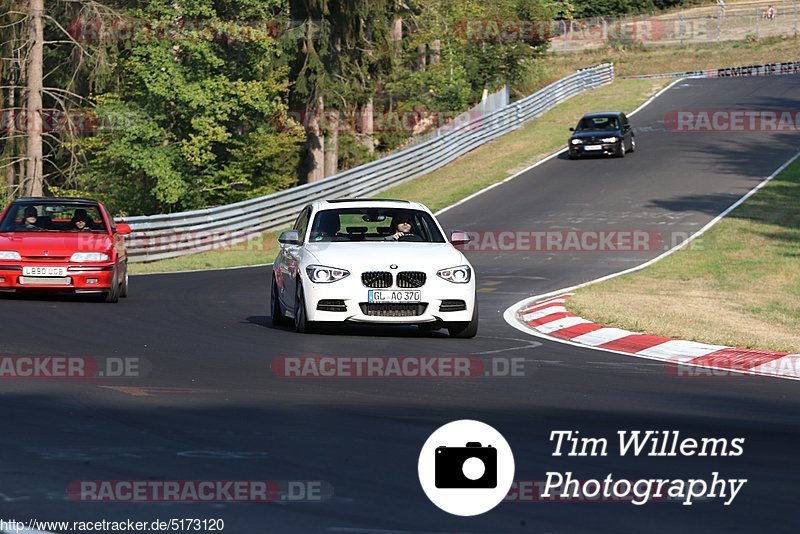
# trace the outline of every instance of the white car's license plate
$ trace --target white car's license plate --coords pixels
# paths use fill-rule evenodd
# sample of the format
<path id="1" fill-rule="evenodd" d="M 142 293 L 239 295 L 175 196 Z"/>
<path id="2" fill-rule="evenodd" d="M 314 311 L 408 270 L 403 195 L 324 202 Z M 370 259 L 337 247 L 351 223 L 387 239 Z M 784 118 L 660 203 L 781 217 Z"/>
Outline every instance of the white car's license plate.
<path id="1" fill-rule="evenodd" d="M 594 151 L 601 150 L 603 146 L 599 145 L 586 145 L 584 149 L 587 151 Z"/>
<path id="2" fill-rule="evenodd" d="M 67 267 L 38 266 L 23 266 L 23 275 L 31 277 L 67 277 Z"/>
<path id="3" fill-rule="evenodd" d="M 369 290 L 368 295 L 368 301 L 371 303 L 379 303 L 383 302 L 394 303 L 406 302 L 411 303 L 418 303 L 421 299 L 421 291 L 417 290 L 412 291 L 404 290 Z"/>

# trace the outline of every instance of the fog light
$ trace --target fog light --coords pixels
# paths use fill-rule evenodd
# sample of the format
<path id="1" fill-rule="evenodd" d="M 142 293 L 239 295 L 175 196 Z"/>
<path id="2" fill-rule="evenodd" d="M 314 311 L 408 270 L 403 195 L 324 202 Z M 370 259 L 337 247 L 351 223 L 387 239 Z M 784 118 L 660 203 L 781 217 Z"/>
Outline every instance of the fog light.
<path id="1" fill-rule="evenodd" d="M 98 279 L 96 278 L 87 278 L 86 281 L 87 284 L 96 284 L 98 283 Z"/>

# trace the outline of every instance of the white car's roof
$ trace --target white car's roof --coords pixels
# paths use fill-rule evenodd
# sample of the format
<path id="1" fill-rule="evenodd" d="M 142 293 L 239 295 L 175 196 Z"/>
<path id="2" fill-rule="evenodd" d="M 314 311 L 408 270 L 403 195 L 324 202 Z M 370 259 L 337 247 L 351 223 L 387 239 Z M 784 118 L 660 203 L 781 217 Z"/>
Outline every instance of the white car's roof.
<path id="1" fill-rule="evenodd" d="M 333 200 L 315 201 L 312 205 L 315 211 L 333 209 L 366 208 L 411 209 L 420 210 L 430 213 L 429 209 L 421 203 L 401 200 L 362 199 L 339 199 Z"/>

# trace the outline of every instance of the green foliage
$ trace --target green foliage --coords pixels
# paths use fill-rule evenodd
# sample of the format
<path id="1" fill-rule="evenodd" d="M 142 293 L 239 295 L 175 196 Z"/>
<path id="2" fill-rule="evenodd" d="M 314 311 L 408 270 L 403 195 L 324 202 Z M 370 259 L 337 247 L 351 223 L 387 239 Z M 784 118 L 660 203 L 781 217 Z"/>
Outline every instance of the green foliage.
<path id="1" fill-rule="evenodd" d="M 212 2 L 208 0 L 195 0 L 177 7 L 169 2 L 154 2 L 132 12 L 137 17 L 168 29 L 177 14 L 186 22 L 167 36 L 154 38 L 141 34 L 133 39 L 119 66 L 123 82 L 117 91 L 97 98 L 98 112 L 103 127 L 97 135 L 82 139 L 82 147 L 91 164 L 85 167 L 78 180 L 80 188 L 93 190 L 117 210 L 136 212 L 176 211 L 235 201 L 294 185 L 302 133 L 294 129 L 278 131 L 276 117 L 286 113 L 284 102 L 288 88 L 287 70 L 274 65 L 276 41 L 266 34 L 254 39 L 242 31 L 248 28 L 247 20 L 266 17 L 280 8 L 280 2 Z M 234 25 L 228 17 L 236 17 L 240 22 Z"/>

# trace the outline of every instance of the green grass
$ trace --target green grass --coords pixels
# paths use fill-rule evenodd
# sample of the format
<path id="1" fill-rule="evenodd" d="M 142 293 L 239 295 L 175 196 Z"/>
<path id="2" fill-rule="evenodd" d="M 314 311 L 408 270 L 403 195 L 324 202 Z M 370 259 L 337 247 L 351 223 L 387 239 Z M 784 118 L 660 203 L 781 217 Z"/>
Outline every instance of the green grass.
<path id="1" fill-rule="evenodd" d="M 740 347 L 800 353 L 800 209 L 800 161 L 796 161 L 768 184 L 705 234 L 695 244 L 668 257 L 642 271 L 580 289 L 568 302 L 568 308 L 578 315 L 599 323 L 651 334 Z"/>
<path id="2" fill-rule="evenodd" d="M 133 263 L 129 265 L 130 274 L 140 274 L 170 272 L 227 268 L 241 266 L 265 264 L 273 261 L 278 251 L 277 239 L 280 232 L 268 232 L 252 238 L 241 244 L 237 244 L 224 248 L 147 263 Z"/>

